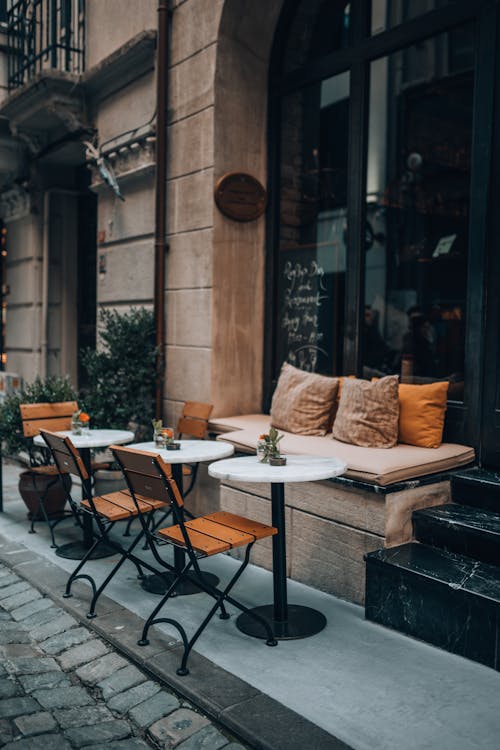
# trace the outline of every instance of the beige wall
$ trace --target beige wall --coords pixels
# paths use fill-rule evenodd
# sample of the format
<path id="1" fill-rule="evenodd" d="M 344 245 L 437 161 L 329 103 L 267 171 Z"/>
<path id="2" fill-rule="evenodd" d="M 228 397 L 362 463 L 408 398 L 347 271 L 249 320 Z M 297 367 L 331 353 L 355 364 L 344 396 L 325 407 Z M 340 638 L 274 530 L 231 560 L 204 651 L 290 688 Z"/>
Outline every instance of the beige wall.
<path id="1" fill-rule="evenodd" d="M 268 61 L 282 0 L 256 3 L 252 0 L 175 0 L 172 5 L 168 116 L 167 255 L 166 296 L 166 360 L 165 417 L 175 420 L 184 399 L 212 401 L 216 415 L 261 410 L 264 314 L 265 217 L 242 225 L 225 218 L 214 205 L 213 190 L 215 181 L 227 171 L 247 171 L 267 185 L 266 134 Z M 98 229 L 103 240 L 98 248 L 98 259 L 104 260 L 105 272 L 97 275 L 97 303 L 111 308 L 127 309 L 132 305 L 153 305 L 155 180 L 152 166 L 118 181 L 126 202 L 120 202 L 106 185 L 98 187 Z M 87 0 L 86 69 L 93 67 L 143 30 L 157 28 L 157 1 Z M 155 71 L 142 74 L 103 99 L 88 100 L 93 125 L 97 126 L 100 144 L 148 122 L 155 112 Z M 22 339 L 12 330 L 12 360 L 21 362 L 21 350 L 14 356 L 15 344 Z M 40 251 L 35 242 L 27 251 L 32 258 Z M 33 216 L 22 220 L 27 228 Z M 18 307 L 25 315 L 27 302 Z M 148 127 L 153 136 L 154 118 Z M 55 323 L 54 337 L 60 334 Z"/>
<path id="2" fill-rule="evenodd" d="M 168 223 L 170 249 L 168 260 L 167 298 L 167 345 L 166 412 L 174 420 L 184 399 L 210 400 L 215 406 L 215 415 L 260 410 L 262 397 L 264 304 L 265 218 L 244 225 L 225 218 L 215 207 L 213 193 L 214 182 L 227 171 L 247 171 L 266 184 L 266 131 L 268 62 L 275 26 L 283 0 L 270 0 L 264 4 L 245 0 L 218 0 L 209 7 L 203 0 L 188 0 L 173 5 L 170 87 Z"/>
<path id="3" fill-rule="evenodd" d="M 86 5 L 86 68 L 88 69 L 95 65 L 142 31 L 148 29 L 157 29 L 157 7 L 158 3 L 154 0 L 110 0 L 87 0 Z"/>

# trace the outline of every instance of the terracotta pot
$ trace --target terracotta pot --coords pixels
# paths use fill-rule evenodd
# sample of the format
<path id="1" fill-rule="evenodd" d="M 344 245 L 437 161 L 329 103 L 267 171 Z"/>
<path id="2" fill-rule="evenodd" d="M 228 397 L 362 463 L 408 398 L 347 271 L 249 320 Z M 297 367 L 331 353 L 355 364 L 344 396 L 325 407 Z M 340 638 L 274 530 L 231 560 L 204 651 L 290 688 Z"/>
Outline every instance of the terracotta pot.
<path id="1" fill-rule="evenodd" d="M 31 521 L 35 514 L 35 520 L 45 520 L 39 509 L 39 492 L 43 497 L 48 485 L 52 484 L 45 498 L 45 509 L 50 520 L 55 520 L 63 516 L 64 509 L 66 502 L 66 494 L 64 489 L 59 481 L 55 481 L 56 477 L 36 474 L 28 470 L 21 473 L 19 479 L 19 492 L 28 509 L 28 517 Z M 68 490 L 71 486 L 71 478 L 68 474 L 64 479 Z M 36 490 L 33 481 L 33 476 L 35 480 Z"/>

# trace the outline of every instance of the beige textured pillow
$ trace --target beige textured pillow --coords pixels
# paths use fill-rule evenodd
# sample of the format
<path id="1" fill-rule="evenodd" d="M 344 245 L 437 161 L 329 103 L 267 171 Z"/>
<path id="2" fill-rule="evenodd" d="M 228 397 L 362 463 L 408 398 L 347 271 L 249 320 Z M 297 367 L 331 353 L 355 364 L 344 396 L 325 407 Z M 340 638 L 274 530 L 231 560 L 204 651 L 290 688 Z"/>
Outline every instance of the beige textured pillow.
<path id="1" fill-rule="evenodd" d="M 348 443 L 365 447 L 391 448 L 397 443 L 398 435 L 399 403 L 398 398 L 398 375 L 384 377 L 374 382 L 357 379 L 344 379 L 339 405 L 333 428 L 333 438 Z"/>
<path id="2" fill-rule="evenodd" d="M 335 405 L 339 379 L 306 372 L 284 362 L 273 397 L 271 407 L 271 424 L 276 428 L 303 435 L 325 435 L 331 426 L 332 416 Z"/>

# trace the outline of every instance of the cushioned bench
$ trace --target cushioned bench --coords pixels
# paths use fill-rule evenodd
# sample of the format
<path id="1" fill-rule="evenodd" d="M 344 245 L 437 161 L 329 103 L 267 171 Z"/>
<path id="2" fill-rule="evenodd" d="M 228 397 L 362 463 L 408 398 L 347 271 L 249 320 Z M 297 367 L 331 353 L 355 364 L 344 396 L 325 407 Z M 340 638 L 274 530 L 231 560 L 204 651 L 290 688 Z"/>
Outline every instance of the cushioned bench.
<path id="1" fill-rule="evenodd" d="M 367 448 L 344 443 L 332 438 L 331 434 L 322 437 L 298 435 L 279 430 L 284 436 L 279 444 L 283 453 L 327 456 L 335 456 L 346 462 L 348 468 L 345 476 L 383 486 L 464 466 L 474 461 L 475 456 L 473 448 L 453 443 L 442 443 L 439 448 L 425 448 L 399 444 L 391 448 Z M 245 452 L 254 452 L 259 435 L 268 432 L 270 425 L 270 416 L 263 414 L 250 414 L 246 415 L 212 419 L 209 424 L 209 430 L 218 434 L 218 439 L 233 443 L 236 449 Z"/>

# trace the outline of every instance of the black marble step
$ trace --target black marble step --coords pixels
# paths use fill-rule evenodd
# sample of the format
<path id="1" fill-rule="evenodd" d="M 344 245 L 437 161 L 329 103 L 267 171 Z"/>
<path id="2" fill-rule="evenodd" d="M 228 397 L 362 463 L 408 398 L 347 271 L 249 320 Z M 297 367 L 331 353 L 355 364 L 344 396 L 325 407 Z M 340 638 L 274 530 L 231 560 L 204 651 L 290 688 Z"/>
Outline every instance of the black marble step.
<path id="1" fill-rule="evenodd" d="M 414 511 L 412 515 L 413 525 L 416 539 L 420 542 L 491 564 L 500 566 L 500 514 L 492 511 L 456 504 L 449 504 L 421 510 Z"/>
<path id="2" fill-rule="evenodd" d="M 366 618 L 437 646 L 499 670 L 500 660 L 497 645 L 500 641 L 500 569 L 450 552 L 418 543 L 410 543 L 397 547 L 378 550 L 366 556 Z"/>
<path id="3" fill-rule="evenodd" d="M 453 473 L 451 477 L 451 497 L 454 502 L 499 512 L 500 514 L 500 472 L 496 472 L 478 467 Z"/>

